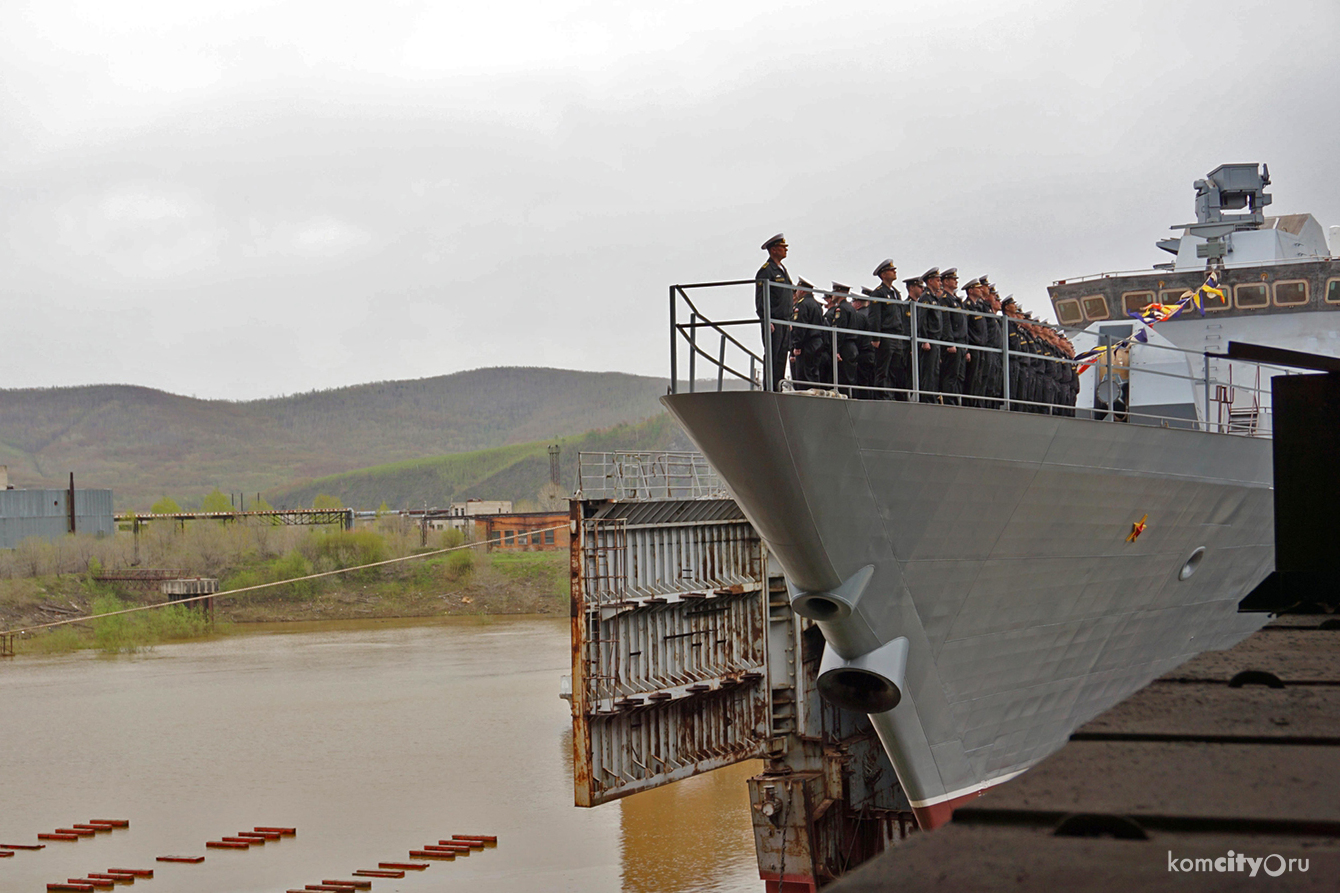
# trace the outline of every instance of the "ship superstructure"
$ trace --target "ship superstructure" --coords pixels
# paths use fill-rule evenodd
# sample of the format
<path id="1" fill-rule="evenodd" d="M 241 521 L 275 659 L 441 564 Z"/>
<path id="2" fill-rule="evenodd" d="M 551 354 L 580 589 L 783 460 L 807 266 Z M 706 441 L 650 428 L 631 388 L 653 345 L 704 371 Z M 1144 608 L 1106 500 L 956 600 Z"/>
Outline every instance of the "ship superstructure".
<path id="1" fill-rule="evenodd" d="M 1266 176 L 1233 164 L 1198 182 L 1198 219 L 1171 248 L 1179 254 L 1171 269 L 1056 284 L 1051 293 L 1063 325 L 1088 328 L 1091 343 L 1125 339 L 1143 325 L 1118 313 L 1136 294 L 1196 290 L 1218 268 L 1231 299 L 1201 318 L 1162 321 L 1116 369 L 1111 362 L 1095 371 L 1090 406 L 1075 417 L 898 400 L 850 399 L 830 391 L 725 390 L 726 373 L 748 380 L 744 366 L 766 364 L 688 297 L 694 286 L 671 287 L 677 349 L 689 348 L 689 389 L 664 401 L 709 461 L 786 574 L 792 608 L 821 628 L 826 642 L 819 686 L 834 704 L 869 714 L 922 827 L 936 827 L 961 803 L 1019 774 L 1062 746 L 1075 728 L 1199 652 L 1230 647 L 1265 623 L 1266 615 L 1238 613 L 1238 603 L 1270 573 L 1274 559 L 1271 448 L 1267 390 L 1276 370 L 1212 357 L 1233 331 L 1195 328 L 1240 320 L 1253 341 L 1335 355 L 1334 261 L 1311 252 L 1325 249 L 1314 221 L 1264 217 Z M 1310 340 L 1297 343 L 1261 321 L 1305 317 Z M 718 387 L 695 394 L 694 364 L 711 363 Z M 1304 255 L 1238 262 L 1267 244 Z M 1250 424 L 1232 413 L 1248 399 L 1255 409 Z M 1254 286 L 1265 285 L 1267 306 L 1251 307 Z M 680 300 L 691 310 L 683 323 L 674 308 Z"/>

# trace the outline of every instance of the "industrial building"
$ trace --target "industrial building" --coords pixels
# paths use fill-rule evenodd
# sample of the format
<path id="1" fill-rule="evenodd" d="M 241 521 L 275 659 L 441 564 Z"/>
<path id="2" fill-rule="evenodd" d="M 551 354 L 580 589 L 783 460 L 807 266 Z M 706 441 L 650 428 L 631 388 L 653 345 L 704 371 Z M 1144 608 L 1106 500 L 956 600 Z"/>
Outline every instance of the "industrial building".
<path id="1" fill-rule="evenodd" d="M 114 531 L 112 491 L 108 489 L 74 489 L 73 475 L 68 489 L 16 489 L 10 484 L 7 466 L 0 466 L 0 548 L 13 549 L 24 540 L 33 538 L 51 540 L 73 533 L 87 533 L 97 535 L 111 535 Z"/>

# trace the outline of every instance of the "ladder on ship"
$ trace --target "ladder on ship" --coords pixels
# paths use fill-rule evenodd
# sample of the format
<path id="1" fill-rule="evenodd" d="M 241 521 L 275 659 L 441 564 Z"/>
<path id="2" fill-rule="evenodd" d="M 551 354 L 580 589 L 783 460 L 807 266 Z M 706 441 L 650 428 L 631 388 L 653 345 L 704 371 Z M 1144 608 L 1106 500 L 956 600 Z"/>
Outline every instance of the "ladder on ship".
<path id="1" fill-rule="evenodd" d="M 1255 365 L 1255 384 L 1249 389 L 1250 399 L 1241 407 L 1237 405 L 1237 389 L 1234 385 L 1234 373 L 1233 366 L 1230 362 L 1228 369 L 1228 385 L 1221 384 L 1216 387 L 1216 401 L 1219 407 L 1218 429 L 1221 433 L 1255 435 L 1258 431 L 1260 421 L 1261 407 L 1259 396 L 1261 384 L 1261 369 L 1259 364 Z"/>

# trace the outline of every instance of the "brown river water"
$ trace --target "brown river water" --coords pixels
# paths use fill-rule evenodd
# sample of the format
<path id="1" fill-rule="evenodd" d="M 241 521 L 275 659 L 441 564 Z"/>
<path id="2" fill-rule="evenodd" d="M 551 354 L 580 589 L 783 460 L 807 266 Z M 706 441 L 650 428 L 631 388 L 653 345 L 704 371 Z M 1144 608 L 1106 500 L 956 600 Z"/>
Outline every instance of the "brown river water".
<path id="1" fill-rule="evenodd" d="M 269 624 L 213 641 L 165 645 L 134 655 L 23 656 L 0 663 L 0 843 L 37 843 L 36 834 L 97 818 L 129 818 L 131 827 L 0 859 L 1 893 L 22 893 L 112 867 L 154 868 L 155 878 L 135 884 L 160 893 L 269 893 L 340 878 L 383 861 L 409 861 L 408 851 L 457 833 L 498 835 L 498 846 L 397 879 L 373 880 L 373 891 L 636 891 L 644 893 L 759 891 L 744 781 L 759 768 L 747 763 L 591 810 L 573 807 L 568 703 L 558 698 L 560 676 L 569 672 L 567 618 Z M 204 843 L 258 826 L 296 826 L 297 836 L 244 851 L 206 850 Z M 201 865 L 157 863 L 155 856 L 206 855 Z"/>

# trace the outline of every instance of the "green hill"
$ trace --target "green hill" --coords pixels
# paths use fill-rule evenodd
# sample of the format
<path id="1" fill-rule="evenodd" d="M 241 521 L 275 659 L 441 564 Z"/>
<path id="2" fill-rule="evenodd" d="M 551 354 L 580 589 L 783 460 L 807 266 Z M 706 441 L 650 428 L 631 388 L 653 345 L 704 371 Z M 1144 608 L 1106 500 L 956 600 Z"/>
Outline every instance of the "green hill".
<path id="1" fill-rule="evenodd" d="M 72 470 L 78 486 L 111 488 L 119 509 L 146 508 L 159 496 L 170 495 L 187 508 L 212 488 L 252 493 L 348 470 L 445 454 L 486 450 L 646 420 L 664 412 L 656 399 L 666 392 L 666 380 L 616 373 L 592 373 L 544 368 L 507 367 L 476 370 L 426 379 L 374 383 L 270 399 L 241 402 L 200 400 L 137 386 L 103 385 L 64 388 L 0 390 L 0 464 L 9 465 L 11 483 L 19 487 L 65 486 Z"/>
<path id="2" fill-rule="evenodd" d="M 374 510 L 384 502 L 391 508 L 445 507 L 451 502 L 472 498 L 534 501 L 550 477 L 549 440 L 400 462 L 341 473 L 270 490 L 264 496 L 275 507 L 309 506 L 322 493 L 338 497 L 345 506 Z M 668 415 L 662 415 L 638 424 L 618 426 L 560 440 L 560 484 L 566 494 L 574 489 L 579 451 L 690 449 L 689 443 Z"/>

